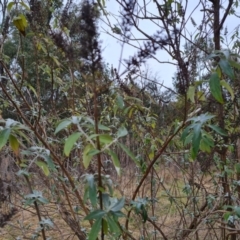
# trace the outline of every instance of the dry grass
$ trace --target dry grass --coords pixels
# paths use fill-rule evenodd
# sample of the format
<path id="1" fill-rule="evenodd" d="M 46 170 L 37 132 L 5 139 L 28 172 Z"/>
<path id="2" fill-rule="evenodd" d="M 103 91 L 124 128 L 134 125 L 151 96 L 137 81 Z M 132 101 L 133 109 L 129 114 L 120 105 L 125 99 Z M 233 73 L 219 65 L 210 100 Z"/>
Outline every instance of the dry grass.
<path id="1" fill-rule="evenodd" d="M 179 172 L 176 173 L 175 169 L 165 168 L 162 170 L 158 170 L 158 173 L 154 175 L 154 179 L 149 176 L 138 194 L 139 198 L 145 197 L 157 199 L 154 208 L 148 205 L 148 213 L 150 218 L 156 216 L 155 223 L 165 234 L 170 239 L 182 239 L 177 237 L 182 231 L 182 229 L 186 229 L 193 220 L 190 214 L 187 214 L 187 211 L 194 211 L 191 199 L 183 190 L 188 181 L 186 178 L 187 174 Z M 39 226 L 37 217 L 35 213 L 35 209 L 29 207 L 24 209 L 18 206 L 19 211 L 11 219 L 4 228 L 0 229 L 0 240 L 12 240 L 22 237 L 18 239 L 30 239 Z M 46 231 L 48 237 L 51 237 L 52 240 L 79 239 L 74 234 L 70 228 L 62 218 L 59 212 L 58 205 L 52 203 L 41 207 L 42 216 L 52 220 L 54 227 Z M 127 202 L 129 202 L 141 176 L 131 169 L 127 169 L 120 177 L 114 179 L 118 184 L 115 192 L 115 196 L 120 197 L 124 195 Z M 138 239 L 140 235 L 144 235 L 146 239 L 159 239 L 163 239 L 154 226 L 150 223 L 143 224 L 140 216 L 132 212 L 130 220 L 130 232 Z M 213 227 L 205 223 L 209 215 L 203 216 L 208 210 L 206 210 L 199 219 L 201 219 L 201 223 L 195 228 L 191 232 L 186 239 L 217 239 L 216 236 L 221 235 L 220 224 L 216 223 Z M 202 187 L 198 189 L 194 188 L 199 199 L 195 206 L 199 209 L 205 200 L 205 191 L 214 193 L 216 187 L 214 186 L 210 175 L 206 175 L 201 182 Z M 87 221 L 82 221 L 84 216 L 77 215 L 81 221 L 82 227 L 89 228 Z M 124 224 L 125 219 L 121 219 L 120 223 Z M 72 205 L 76 205 L 72 199 Z"/>

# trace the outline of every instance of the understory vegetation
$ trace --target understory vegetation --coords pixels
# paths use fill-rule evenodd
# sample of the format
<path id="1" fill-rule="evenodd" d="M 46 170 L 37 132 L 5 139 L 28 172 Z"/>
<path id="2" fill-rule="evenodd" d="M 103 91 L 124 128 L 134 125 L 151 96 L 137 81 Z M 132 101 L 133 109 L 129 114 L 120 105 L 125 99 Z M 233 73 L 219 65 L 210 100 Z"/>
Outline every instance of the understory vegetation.
<path id="1" fill-rule="evenodd" d="M 239 0 L 220 1 L 154 0 L 148 2 L 135 0 L 84 0 L 80 1 L 42 0 L 1 0 L 0 5 L 1 11 L 0 66 L 0 239 L 78 239 L 82 240 L 127 239 L 139 240 L 178 239 L 218 239 L 235 240 L 240 239 L 240 102 L 239 24 Z M 118 67 L 105 59 L 100 34 L 107 34 L 118 41 L 122 49 Z M 149 59 L 154 60 L 161 66 L 173 65 L 176 71 L 172 73 L 173 87 L 165 86 L 158 76 L 164 77 L 165 72 L 152 73 L 151 67 L 146 67 Z M 124 60 L 123 53 L 130 45 L 135 52 Z M 113 4 L 120 10 L 117 14 L 107 8 Z M 167 54 L 169 61 L 163 58 L 162 53 Z"/>

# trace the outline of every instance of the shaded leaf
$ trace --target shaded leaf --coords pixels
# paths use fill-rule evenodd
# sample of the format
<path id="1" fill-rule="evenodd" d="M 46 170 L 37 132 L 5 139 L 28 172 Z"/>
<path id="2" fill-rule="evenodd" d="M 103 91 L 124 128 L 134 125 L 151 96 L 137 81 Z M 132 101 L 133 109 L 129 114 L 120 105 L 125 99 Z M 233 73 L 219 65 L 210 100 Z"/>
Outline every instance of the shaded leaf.
<path id="1" fill-rule="evenodd" d="M 209 124 L 208 125 L 209 127 L 219 134 L 223 136 L 228 136 L 227 132 L 221 128 L 215 125 Z"/>
<path id="2" fill-rule="evenodd" d="M 236 163 L 235 165 L 236 173 L 239 174 L 240 174 L 240 163 Z"/>
<path id="3" fill-rule="evenodd" d="M 106 212 L 104 210 L 98 209 L 96 210 L 95 210 L 89 213 L 84 219 L 85 220 L 101 219 L 106 215 Z"/>
<path id="4" fill-rule="evenodd" d="M 234 78 L 234 73 L 230 64 L 226 59 L 222 59 L 222 57 L 219 62 L 220 63 L 218 63 L 221 68 L 221 69 L 223 72 L 224 73 L 229 77 L 232 79 Z"/>
<path id="5" fill-rule="evenodd" d="M 111 215 L 107 215 L 106 220 L 107 218 L 108 225 L 111 232 L 116 234 L 119 235 L 120 233 L 121 232 L 117 222 L 115 220 Z"/>
<path id="6" fill-rule="evenodd" d="M 88 184 L 88 188 L 89 198 L 93 206 L 96 206 L 97 202 L 97 192 L 95 183 L 94 179 L 94 175 L 92 174 L 88 174 L 87 173 L 86 178 Z"/>
<path id="7" fill-rule="evenodd" d="M 127 129 L 123 126 L 122 126 L 118 129 L 117 133 L 117 137 L 119 138 L 127 135 L 128 133 Z"/>
<path id="8" fill-rule="evenodd" d="M 2 130 L 0 134 L 0 150 L 5 146 L 9 138 L 11 130 L 10 128 L 5 128 L 7 129 Z"/>
<path id="9" fill-rule="evenodd" d="M 102 221 L 103 220 L 102 222 L 103 226 L 103 230 L 104 234 L 108 234 L 108 223 L 103 217 Z"/>
<path id="10" fill-rule="evenodd" d="M 116 99 L 116 101 L 118 108 L 123 109 L 124 107 L 124 102 L 122 96 L 118 95 Z"/>
<path id="11" fill-rule="evenodd" d="M 195 159 L 197 155 L 199 149 L 201 138 L 201 125 L 199 124 L 195 126 L 193 130 L 192 146 L 192 155 L 191 155 L 193 159 Z"/>
<path id="12" fill-rule="evenodd" d="M 109 210 L 113 212 L 117 212 L 121 210 L 124 206 L 125 202 L 125 198 L 122 198 L 119 200 L 113 205 L 109 207 Z"/>
<path id="13" fill-rule="evenodd" d="M 88 236 L 88 240 L 96 240 L 99 232 L 100 232 L 102 220 L 101 218 L 98 218 L 94 223 L 92 226 L 91 230 Z"/>
<path id="14" fill-rule="evenodd" d="M 217 73 L 212 73 L 211 77 L 210 78 L 209 84 L 210 86 L 210 90 L 213 96 L 218 102 L 223 103 L 222 91 L 221 89 L 220 80 Z"/>

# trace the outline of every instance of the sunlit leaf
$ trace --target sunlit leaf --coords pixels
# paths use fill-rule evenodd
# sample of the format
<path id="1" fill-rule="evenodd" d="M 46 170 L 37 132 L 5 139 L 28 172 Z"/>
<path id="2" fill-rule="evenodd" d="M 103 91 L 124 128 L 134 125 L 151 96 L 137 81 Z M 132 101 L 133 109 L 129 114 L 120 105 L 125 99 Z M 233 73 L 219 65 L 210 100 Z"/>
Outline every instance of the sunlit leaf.
<path id="1" fill-rule="evenodd" d="M 7 6 L 7 11 L 10 12 L 12 8 L 15 4 L 15 2 L 9 2 Z"/>
<path id="2" fill-rule="evenodd" d="M 71 124 L 71 120 L 67 119 L 62 121 L 58 124 L 58 125 L 55 131 L 55 135 L 56 134 L 60 131 L 66 128 Z"/>
<path id="3" fill-rule="evenodd" d="M 195 97 L 194 99 L 195 95 L 195 87 L 194 86 L 190 86 L 187 92 L 187 98 L 191 100 L 192 103 L 195 103 Z"/>
<path id="4" fill-rule="evenodd" d="M 110 150 L 108 152 L 110 155 L 112 159 L 113 164 L 116 170 L 118 175 L 120 175 L 121 171 L 120 164 L 120 162 L 116 153 Z"/>
<path id="5" fill-rule="evenodd" d="M 94 150 L 93 146 L 91 144 L 87 144 L 89 145 L 86 145 L 83 151 L 83 164 L 85 168 L 89 168 L 88 167 L 92 159 L 92 155 L 89 155 L 89 152 L 92 150 Z"/>
<path id="6" fill-rule="evenodd" d="M 10 146 L 16 155 L 20 154 L 19 153 L 19 143 L 17 139 L 14 135 L 10 135 L 9 138 L 9 142 Z"/>
<path id="7" fill-rule="evenodd" d="M 98 128 L 101 130 L 109 131 L 112 130 L 108 127 L 101 124 L 98 124 Z"/>
<path id="8" fill-rule="evenodd" d="M 234 93 L 232 89 L 228 83 L 224 80 L 221 80 L 220 82 L 221 86 L 222 86 L 227 89 L 231 96 L 231 99 L 234 100 Z"/>
<path id="9" fill-rule="evenodd" d="M 113 140 L 113 138 L 108 134 L 100 134 L 99 137 L 100 142 L 106 144 L 108 144 L 112 142 Z"/>
<path id="10" fill-rule="evenodd" d="M 74 145 L 77 141 L 81 135 L 81 133 L 77 132 L 75 133 L 74 133 L 67 138 L 65 142 L 64 148 L 64 152 L 66 156 L 70 156 L 69 155 Z"/>
<path id="11" fill-rule="evenodd" d="M 137 164 L 138 164 L 138 161 L 134 155 L 126 146 L 121 143 L 118 143 L 120 146 L 129 157 Z"/>
<path id="12" fill-rule="evenodd" d="M 18 16 L 13 18 L 13 23 L 23 36 L 25 36 L 25 30 L 27 26 L 27 21 L 26 17 L 22 14 L 21 14 Z"/>
<path id="13" fill-rule="evenodd" d="M 37 166 L 41 168 L 46 176 L 49 176 L 50 172 L 48 166 L 45 162 L 41 161 L 37 161 L 35 162 Z"/>
<path id="14" fill-rule="evenodd" d="M 197 94 L 197 99 L 200 101 L 205 101 L 206 100 L 204 92 L 200 91 L 198 91 Z"/>

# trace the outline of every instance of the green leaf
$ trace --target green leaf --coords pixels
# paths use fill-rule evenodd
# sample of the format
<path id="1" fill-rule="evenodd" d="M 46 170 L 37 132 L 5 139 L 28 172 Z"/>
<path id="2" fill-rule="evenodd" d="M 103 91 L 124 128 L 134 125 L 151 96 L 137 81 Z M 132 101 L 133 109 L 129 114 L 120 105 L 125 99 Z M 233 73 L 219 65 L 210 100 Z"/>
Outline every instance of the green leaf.
<path id="1" fill-rule="evenodd" d="M 50 169 L 56 171 L 56 167 L 53 161 L 50 156 L 45 156 L 44 160 L 45 160 L 49 168 Z"/>
<path id="2" fill-rule="evenodd" d="M 105 235 L 108 234 L 108 223 L 103 217 L 102 221 L 103 219 L 102 224 L 103 222 L 103 231 Z"/>
<path id="3" fill-rule="evenodd" d="M 220 80 L 217 73 L 212 73 L 211 77 L 210 78 L 209 84 L 210 86 L 210 90 L 215 99 L 219 102 L 221 103 L 225 102 L 223 100 L 221 87 L 220 82 Z"/>
<path id="4" fill-rule="evenodd" d="M 185 140 L 187 136 L 190 136 L 188 134 L 190 130 L 192 127 L 192 125 L 189 125 L 189 126 L 185 128 L 180 139 L 182 141 L 184 141 Z"/>
<path id="5" fill-rule="evenodd" d="M 228 83 L 224 80 L 221 80 L 220 82 L 221 86 L 222 86 L 227 89 L 231 96 L 231 99 L 234 100 L 234 93 L 232 89 Z"/>
<path id="6" fill-rule="evenodd" d="M 77 132 L 72 134 L 66 139 L 64 147 L 64 152 L 66 156 L 70 156 L 69 155 L 74 145 L 81 135 L 81 133 Z"/>
<path id="7" fill-rule="evenodd" d="M 118 95 L 116 99 L 116 101 L 118 108 L 123 109 L 124 107 L 124 102 L 122 96 Z"/>
<path id="8" fill-rule="evenodd" d="M 198 91 L 197 94 L 197 99 L 200 101 L 206 101 L 206 99 L 203 91 Z"/>
<path id="9" fill-rule="evenodd" d="M 224 213 L 223 217 L 226 222 L 228 219 L 232 214 L 231 212 L 228 212 Z"/>
<path id="10" fill-rule="evenodd" d="M 7 11 L 10 12 L 13 6 L 14 4 L 15 6 L 15 2 L 9 2 L 7 6 Z"/>
<path id="11" fill-rule="evenodd" d="M 2 130 L 0 134 L 0 150 L 5 146 L 9 138 L 11 130 L 10 128 L 5 128 L 7 129 Z"/>
<path id="12" fill-rule="evenodd" d="M 235 165 L 236 173 L 239 174 L 240 174 L 240 163 L 236 163 Z"/>
<path id="13" fill-rule="evenodd" d="M 117 222 L 116 221 L 112 216 L 108 214 L 106 217 L 110 231 L 115 234 L 118 235 L 120 234 L 120 229 Z"/>
<path id="14" fill-rule="evenodd" d="M 106 144 L 108 144 L 112 142 L 113 140 L 113 138 L 108 134 L 100 134 L 99 137 L 100 142 Z"/>
<path id="15" fill-rule="evenodd" d="M 234 211 L 237 216 L 240 217 L 240 207 L 234 207 Z"/>
<path id="16" fill-rule="evenodd" d="M 30 11 L 30 9 L 28 5 L 26 5 L 22 0 L 20 3 L 26 10 Z"/>
<path id="17" fill-rule="evenodd" d="M 240 70 L 240 64 L 238 62 L 231 60 L 229 60 L 229 62 L 232 67 L 238 69 L 236 70 Z"/>
<path id="18" fill-rule="evenodd" d="M 121 210 L 124 206 L 125 202 L 125 198 L 122 198 L 119 200 L 113 205 L 109 207 L 109 210 L 113 212 L 117 212 Z"/>
<path id="19" fill-rule="evenodd" d="M 120 145 L 120 146 L 129 157 L 137 164 L 138 164 L 138 161 L 134 155 L 126 146 L 119 142 L 118 144 Z"/>
<path id="20" fill-rule="evenodd" d="M 201 138 L 201 125 L 199 124 L 195 126 L 193 130 L 192 146 L 192 155 L 191 155 L 193 159 L 195 159 L 197 155 L 199 149 Z"/>
<path id="21" fill-rule="evenodd" d="M 112 159 L 112 161 L 116 170 L 118 175 L 120 175 L 121 171 L 120 164 L 118 157 L 116 153 L 110 150 L 108 152 L 110 155 Z"/>
<path id="22" fill-rule="evenodd" d="M 211 148 L 213 144 L 214 144 L 212 140 L 210 140 L 205 136 L 203 136 L 201 140 L 200 146 L 200 150 L 202 150 L 202 151 L 210 153 L 211 152 Z"/>
<path id="23" fill-rule="evenodd" d="M 112 130 L 110 128 L 101 124 L 99 124 L 98 127 L 100 130 L 104 130 L 108 131 Z"/>
<path id="24" fill-rule="evenodd" d="M 89 145 L 86 145 L 83 151 L 83 164 L 85 168 L 89 168 L 88 167 L 91 161 L 92 157 L 93 156 L 88 153 L 92 150 L 94 150 L 93 146 L 91 144 L 87 144 Z"/>
<path id="25" fill-rule="evenodd" d="M 187 92 L 187 99 L 190 99 L 192 103 L 195 103 L 195 97 L 194 99 L 195 93 L 195 86 L 190 86 Z"/>
<path id="26" fill-rule="evenodd" d="M 14 135 L 10 135 L 9 138 L 9 142 L 10 146 L 15 154 L 18 155 L 19 153 L 19 143 L 17 139 Z"/>
<path id="27" fill-rule="evenodd" d="M 18 16 L 13 18 L 13 23 L 23 36 L 25 36 L 25 30 L 27 26 L 27 22 L 26 17 L 22 14 L 21 14 Z"/>
<path id="28" fill-rule="evenodd" d="M 35 162 L 37 166 L 41 168 L 46 176 L 49 176 L 50 172 L 48 166 L 45 162 L 41 161 L 37 161 Z"/>
<path id="29" fill-rule="evenodd" d="M 63 129 L 67 128 L 71 123 L 71 121 L 67 119 L 68 120 L 64 120 L 59 123 L 56 129 L 54 134 L 56 134 Z"/>
<path id="30" fill-rule="evenodd" d="M 234 77 L 234 73 L 230 64 L 226 59 L 220 59 L 219 63 L 218 63 L 221 68 L 221 69 L 223 72 L 224 73 L 230 78 L 233 79 Z"/>
<path id="31" fill-rule="evenodd" d="M 209 127 L 219 134 L 223 136 L 228 136 L 227 132 L 221 128 L 215 125 L 208 124 L 208 128 Z"/>
<path id="32" fill-rule="evenodd" d="M 89 198 L 93 206 L 96 206 L 97 202 L 97 192 L 95 183 L 94 179 L 94 175 L 92 174 L 88 174 L 87 173 L 86 178 L 88 184 L 88 188 Z"/>
<path id="33" fill-rule="evenodd" d="M 185 147 L 187 144 L 191 143 L 193 137 L 193 133 L 190 133 L 185 139 L 184 143 Z"/>
<path id="34" fill-rule="evenodd" d="M 216 116 L 206 113 L 204 114 L 202 114 L 196 117 L 189 118 L 187 121 L 194 121 L 194 124 L 198 123 L 202 125 L 203 124 L 209 120 L 215 117 Z"/>
<path id="35" fill-rule="evenodd" d="M 128 133 L 127 129 L 123 126 L 122 126 L 118 129 L 117 133 L 117 137 L 119 138 L 127 135 Z"/>
<path id="36" fill-rule="evenodd" d="M 84 219 L 85 220 L 100 219 L 102 219 L 106 214 L 106 212 L 104 210 L 98 209 L 96 210 L 95 210 L 89 213 Z"/>
<path id="37" fill-rule="evenodd" d="M 94 223 L 92 226 L 91 230 L 88 236 L 88 240 L 96 240 L 98 236 L 99 231 L 100 232 L 102 220 L 101 218 L 98 218 Z"/>

